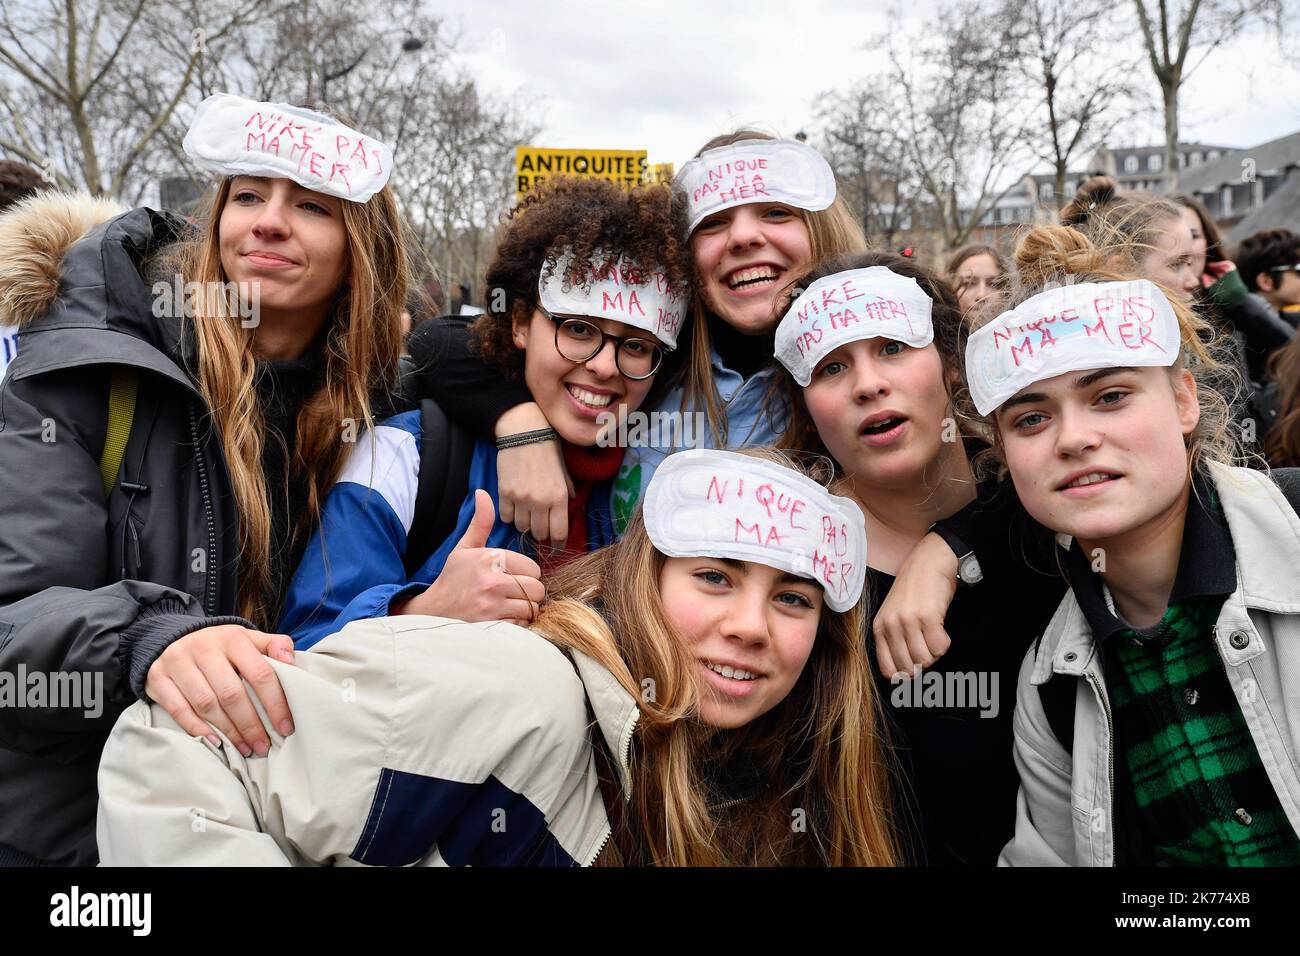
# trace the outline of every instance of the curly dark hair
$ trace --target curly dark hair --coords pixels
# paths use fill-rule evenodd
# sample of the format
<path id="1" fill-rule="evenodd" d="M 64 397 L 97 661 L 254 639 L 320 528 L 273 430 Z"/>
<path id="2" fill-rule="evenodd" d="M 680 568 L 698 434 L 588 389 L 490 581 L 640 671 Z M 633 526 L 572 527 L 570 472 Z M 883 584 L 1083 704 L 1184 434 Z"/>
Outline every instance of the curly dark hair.
<path id="1" fill-rule="evenodd" d="M 963 434 L 978 434 L 982 431 L 964 412 L 964 403 L 957 402 L 958 394 L 964 392 L 964 331 L 961 311 L 954 291 L 947 281 L 916 260 L 890 252 L 873 251 L 834 258 L 820 263 L 793 283 L 794 295 L 821 279 L 840 272 L 882 266 L 899 275 L 914 279 L 932 302 L 932 321 L 935 345 L 946 374 L 946 387 L 954 402 L 954 410 Z M 786 430 L 776 443 L 779 448 L 829 455 L 820 439 L 804 402 L 803 390 L 790 375 L 777 376 L 774 390 L 783 391 L 792 411 Z"/>
<path id="2" fill-rule="evenodd" d="M 684 232 L 681 208 L 674 212 L 670 191 L 661 185 L 625 189 L 606 180 L 562 177 L 547 180 L 529 194 L 509 213 L 500 233 L 496 254 L 484 277 L 488 310 L 471 325 L 471 345 L 486 362 L 500 368 L 509 380 L 521 380 L 525 357 L 512 340 L 512 322 L 526 322 L 538 305 L 538 282 L 544 271 L 549 276 L 557 267 L 559 258 L 569 248 L 574 253 L 567 278 L 581 287 L 609 264 L 609 257 L 626 256 L 648 271 L 663 271 L 673 291 L 689 297 L 693 265 L 688 246 L 679 238 Z M 657 380 L 666 380 L 667 361 Z M 593 259 L 597 250 L 603 254 L 599 262 Z"/>

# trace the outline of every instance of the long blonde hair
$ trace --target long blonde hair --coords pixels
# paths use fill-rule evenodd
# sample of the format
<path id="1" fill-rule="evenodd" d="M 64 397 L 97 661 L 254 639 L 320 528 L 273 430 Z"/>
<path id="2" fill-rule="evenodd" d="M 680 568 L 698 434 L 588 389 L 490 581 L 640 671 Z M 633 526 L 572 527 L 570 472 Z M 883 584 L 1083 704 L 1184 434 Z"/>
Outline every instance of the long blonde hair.
<path id="1" fill-rule="evenodd" d="M 1233 431 L 1231 406 L 1240 387 L 1240 379 L 1232 365 L 1230 347 L 1215 327 L 1176 293 L 1157 282 L 1179 321 L 1182 354 L 1170 371 L 1190 370 L 1196 382 L 1201 419 L 1187 440 L 1189 467 L 1194 471 L 1207 461 L 1229 464 L 1238 464 L 1243 454 Z M 1134 250 L 1120 244 L 1102 248 L 1080 230 L 1067 226 L 1044 226 L 1031 229 L 1021 237 L 1014 254 L 1015 276 L 1006 309 L 1011 309 L 1052 285 L 1143 279 L 1135 264 Z M 986 476 L 1004 471 L 1000 434 L 995 427 L 993 446 L 975 457 L 976 473 Z M 973 417 L 978 415 L 971 405 L 964 411 Z"/>
<path id="2" fill-rule="evenodd" d="M 878 702 L 864 643 L 867 597 L 843 615 L 824 608 L 811 655 L 794 688 L 782 703 L 744 728 L 720 733 L 694 719 L 698 706 L 693 660 L 668 623 L 659 595 L 659 579 L 666 557 L 651 544 L 639 508 L 620 543 L 572 562 L 547 581 L 548 598 L 533 628 L 557 645 L 582 651 L 605 667 L 637 701 L 641 710 L 632 765 L 631 804 L 654 864 L 681 866 L 756 865 L 894 865 L 898 860 Z M 750 763 L 767 786 L 764 794 L 731 813 L 711 805 L 710 761 L 724 762 L 739 755 Z M 769 449 L 745 452 L 795 469 L 826 483 L 831 475 L 826 463 L 811 469 Z"/>
<path id="3" fill-rule="evenodd" d="M 727 421 L 714 379 L 711 357 L 712 340 L 708 324 L 709 314 L 700 291 L 702 285 L 697 274 L 696 291 L 689 310 L 693 327 L 690 350 L 684 369 L 683 377 L 686 407 L 705 411 L 717 447 L 725 447 L 728 439 Z M 850 210 L 842 195 L 838 193 L 831 206 L 821 211 L 795 210 L 807 227 L 810 239 L 811 259 L 809 266 L 829 258 L 866 251 L 867 241 L 861 225 Z M 742 129 L 731 133 L 716 136 L 704 145 L 697 154 L 746 140 L 768 140 L 776 138 L 766 132 L 750 129 Z"/>
<path id="4" fill-rule="evenodd" d="M 306 512 L 293 516 L 289 546 L 307 536 L 319 523 L 321 505 L 353 446 L 346 438 L 372 425 L 371 396 L 375 388 L 396 386 L 402 338 L 400 319 L 411 277 L 401 222 L 390 187 L 386 187 L 365 203 L 341 202 L 349 265 L 325 338 L 321 387 L 306 399 L 296 417 L 297 441 L 287 460 L 288 482 L 302 482 L 308 491 Z M 222 444 L 239 517 L 238 612 L 261 627 L 274 627 L 274 597 L 284 583 L 271 581 L 271 512 L 262 460 L 263 446 L 268 437 L 254 382 L 256 369 L 252 330 L 243 328 L 224 295 L 208 294 L 194 303 L 193 327 L 197 350 L 195 375 Z M 195 281 L 209 291 L 228 280 L 220 261 L 219 225 L 233 180 L 225 178 L 216 188 L 199 236 L 179 249 L 179 269 L 186 282 Z"/>

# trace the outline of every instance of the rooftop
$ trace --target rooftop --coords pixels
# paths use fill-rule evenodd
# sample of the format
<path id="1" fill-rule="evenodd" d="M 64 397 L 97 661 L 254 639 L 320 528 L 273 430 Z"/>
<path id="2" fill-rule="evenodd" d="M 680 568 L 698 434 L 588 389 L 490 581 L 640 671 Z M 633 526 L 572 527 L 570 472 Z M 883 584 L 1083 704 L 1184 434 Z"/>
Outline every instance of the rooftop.
<path id="1" fill-rule="evenodd" d="M 1264 229 L 1281 228 L 1300 229 L 1300 171 L 1293 174 L 1261 205 L 1251 212 L 1231 229 L 1227 237 L 1229 244 L 1236 244 L 1247 236 Z"/>
<path id="2" fill-rule="evenodd" d="M 1184 169 L 1180 176 L 1180 191 L 1191 192 L 1214 190 L 1226 183 L 1247 181 L 1243 178 L 1245 160 L 1253 161 L 1256 174 L 1285 169 L 1290 164 L 1300 164 L 1300 131 L 1244 149 L 1233 150 L 1213 162 Z"/>

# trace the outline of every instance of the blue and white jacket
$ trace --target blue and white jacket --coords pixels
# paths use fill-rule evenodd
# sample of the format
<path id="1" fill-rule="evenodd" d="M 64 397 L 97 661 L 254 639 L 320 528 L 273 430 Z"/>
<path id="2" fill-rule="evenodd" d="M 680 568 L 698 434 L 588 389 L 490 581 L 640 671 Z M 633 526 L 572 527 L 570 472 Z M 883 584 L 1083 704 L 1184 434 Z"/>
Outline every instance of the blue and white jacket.
<path id="1" fill-rule="evenodd" d="M 464 535 L 475 513 L 474 489 L 485 489 L 497 501 L 496 447 L 482 438 L 475 443 L 469 471 L 469 492 L 459 512 L 456 529 L 409 578 L 404 563 L 408 535 L 413 521 L 420 474 L 421 416 L 418 409 L 389 418 L 359 438 L 323 507 L 321 525 L 312 537 L 287 592 L 279 629 L 293 637 L 297 649 L 306 649 L 355 620 L 386 616 L 392 603 L 420 594 L 441 572 L 451 551 Z M 614 542 L 610 506 L 610 484 L 606 481 L 589 497 L 588 540 L 592 550 Z M 486 546 L 507 549 L 535 557 L 532 541 L 497 517 Z"/>
<path id="2" fill-rule="evenodd" d="M 405 615 L 354 623 L 288 664 L 270 659 L 295 719 L 296 732 L 287 738 L 270 729 L 272 746 L 266 758 L 244 757 L 224 737 L 219 747 L 183 731 L 161 706 L 142 700 L 123 712 L 108 740 L 99 768 L 98 847 L 103 865 L 272 866 L 296 865 L 385 866 L 419 865 L 568 866 L 592 864 L 611 835 L 599 784 L 584 693 L 614 762 L 626 797 L 632 795 L 628 756 L 639 713 L 635 699 L 596 661 L 576 651 L 570 660 L 542 636 L 505 622 L 471 624 L 428 616 Z"/>

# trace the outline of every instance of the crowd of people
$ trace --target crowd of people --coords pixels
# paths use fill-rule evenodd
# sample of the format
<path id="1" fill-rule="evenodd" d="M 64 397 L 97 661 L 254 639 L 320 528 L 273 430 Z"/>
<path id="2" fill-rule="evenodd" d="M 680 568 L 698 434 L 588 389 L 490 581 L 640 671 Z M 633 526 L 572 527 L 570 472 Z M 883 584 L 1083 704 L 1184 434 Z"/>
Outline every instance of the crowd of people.
<path id="1" fill-rule="evenodd" d="M 217 94 L 200 106 L 184 148 L 215 183 L 194 218 L 50 189 L 17 163 L 0 164 L 0 324 L 9 361 L 0 389 L 0 672 L 20 676 L 0 698 L 0 864 L 11 865 L 1292 865 L 1300 857 L 1300 619 L 1300 234 L 1261 232 L 1230 250 L 1196 198 L 1125 193 L 1105 176 L 1086 181 L 1055 223 L 1023 228 L 1010 250 L 971 244 L 933 268 L 914 256 L 871 249 L 822 155 L 806 144 L 744 129 L 710 139 L 668 188 L 559 177 L 533 190 L 503 219 L 478 312 L 411 322 L 411 245 L 389 182 L 395 159 L 385 144 L 322 113 Z"/>

